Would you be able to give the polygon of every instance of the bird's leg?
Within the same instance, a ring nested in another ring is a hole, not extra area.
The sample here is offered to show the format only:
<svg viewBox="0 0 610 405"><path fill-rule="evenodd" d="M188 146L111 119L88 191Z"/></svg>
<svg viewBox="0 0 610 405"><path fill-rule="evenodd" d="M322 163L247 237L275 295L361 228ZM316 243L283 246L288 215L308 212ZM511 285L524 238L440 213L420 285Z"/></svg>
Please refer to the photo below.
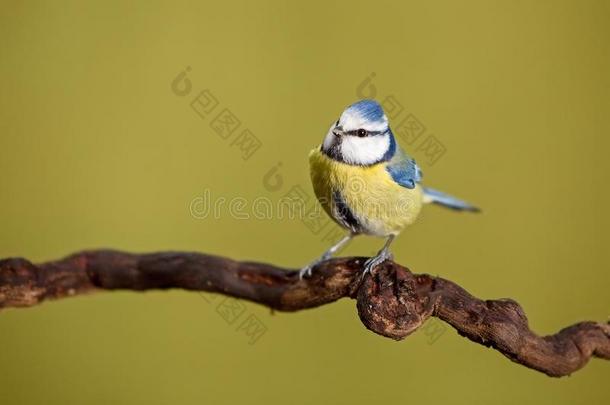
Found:
<svg viewBox="0 0 610 405"><path fill-rule="evenodd" d="M322 254L320 257L301 269L299 272L299 278L307 277L311 276L312 270L317 264L330 258L336 253L357 234L350 233L344 237Z"/></svg>
<svg viewBox="0 0 610 405"><path fill-rule="evenodd" d="M390 251L389 247L396 235L390 235L386 241L383 247L376 256L369 258L364 264L364 269L363 276L370 272L377 266L387 260L392 260L393 256Z"/></svg>

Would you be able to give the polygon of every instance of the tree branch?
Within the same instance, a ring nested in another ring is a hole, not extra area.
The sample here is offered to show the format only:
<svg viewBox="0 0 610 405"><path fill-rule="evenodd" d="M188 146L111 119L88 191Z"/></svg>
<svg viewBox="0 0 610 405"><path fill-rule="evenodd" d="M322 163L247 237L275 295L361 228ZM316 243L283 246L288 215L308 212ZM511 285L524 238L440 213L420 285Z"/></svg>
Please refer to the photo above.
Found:
<svg viewBox="0 0 610 405"><path fill-rule="evenodd" d="M452 325L460 334L475 342L497 350L515 362L555 377L568 375L584 366L591 356L610 360L610 323L582 322L545 337L538 336L529 329L527 319L521 307L514 300L506 299L484 301L474 297L453 282L426 274L416 275L396 263L388 262L377 268L374 274L361 278L361 267L365 258L343 258L326 261L316 267L311 278L300 281L296 270L283 269L269 264L235 261L227 258L197 253L168 252L148 254L136 254L107 250L80 252L60 260L36 265L22 258L0 260L0 308L32 306L46 300L105 290L125 289L138 290L181 288L187 290L212 292L249 300L282 311L293 311L320 306L345 297L356 298L359 317L365 326L375 333L398 340L402 339L416 330L432 315Z"/></svg>

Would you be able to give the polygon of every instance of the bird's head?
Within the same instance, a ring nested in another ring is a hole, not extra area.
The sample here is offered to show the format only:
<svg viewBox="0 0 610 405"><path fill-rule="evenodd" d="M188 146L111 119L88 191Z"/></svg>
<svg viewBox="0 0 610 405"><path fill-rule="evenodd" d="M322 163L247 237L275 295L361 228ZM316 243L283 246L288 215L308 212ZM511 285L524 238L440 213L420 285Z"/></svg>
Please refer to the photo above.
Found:
<svg viewBox="0 0 610 405"><path fill-rule="evenodd" d="M392 157L395 149L395 142L389 127L388 120L380 104L373 100L361 100L347 107L342 113L339 119L332 125L327 134L322 145L322 151L331 158L347 164L366 166L388 160Z"/></svg>

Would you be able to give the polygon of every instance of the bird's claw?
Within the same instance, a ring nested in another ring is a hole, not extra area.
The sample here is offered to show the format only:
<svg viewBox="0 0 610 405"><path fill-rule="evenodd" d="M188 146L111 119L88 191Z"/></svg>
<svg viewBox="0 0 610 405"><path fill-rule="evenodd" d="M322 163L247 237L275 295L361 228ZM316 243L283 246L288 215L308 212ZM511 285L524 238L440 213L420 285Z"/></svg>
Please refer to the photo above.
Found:
<svg viewBox="0 0 610 405"><path fill-rule="evenodd" d="M364 264L364 268L363 277L367 274L372 272L373 269L384 262L388 260L393 260L393 255L389 251L383 250L375 256L368 259Z"/></svg>
<svg viewBox="0 0 610 405"><path fill-rule="evenodd" d="M321 256L321 257L299 270L299 279L308 278L312 275L313 268L315 267L322 262L329 259L331 257L329 254L325 253L325 254Z"/></svg>
<svg viewBox="0 0 610 405"><path fill-rule="evenodd" d="M304 278L308 278L311 276L313 267L312 265L308 265L299 270L299 279L301 280Z"/></svg>

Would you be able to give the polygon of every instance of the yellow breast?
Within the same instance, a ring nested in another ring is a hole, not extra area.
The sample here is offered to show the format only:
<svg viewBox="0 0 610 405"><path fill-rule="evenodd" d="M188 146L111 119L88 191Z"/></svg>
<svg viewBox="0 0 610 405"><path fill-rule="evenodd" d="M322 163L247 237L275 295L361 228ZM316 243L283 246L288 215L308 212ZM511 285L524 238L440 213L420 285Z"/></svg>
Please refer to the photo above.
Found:
<svg viewBox="0 0 610 405"><path fill-rule="evenodd" d="M346 222L346 211L353 216L357 223L357 229L351 229L357 232L379 236L396 235L405 227L413 223L421 210L422 202L422 188L418 185L413 189L404 188L394 181L386 169L386 162L366 167L350 165L333 160L322 153L319 147L310 152L309 158L311 179L316 196L327 213L338 223L347 228L351 228Z"/></svg>

